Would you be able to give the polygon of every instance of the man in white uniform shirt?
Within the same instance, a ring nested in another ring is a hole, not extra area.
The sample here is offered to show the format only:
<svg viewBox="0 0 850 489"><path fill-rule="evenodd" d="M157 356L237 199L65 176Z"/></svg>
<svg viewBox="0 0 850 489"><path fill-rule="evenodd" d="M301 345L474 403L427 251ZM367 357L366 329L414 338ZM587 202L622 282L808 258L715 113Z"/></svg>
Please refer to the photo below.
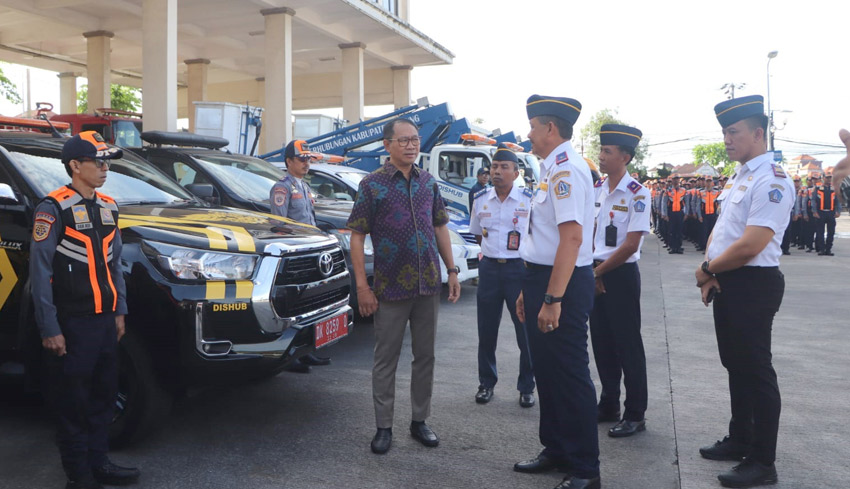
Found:
<svg viewBox="0 0 850 489"><path fill-rule="evenodd" d="M544 159L541 163L541 181L533 197L527 232L520 247L520 254L525 262L526 271L517 305L517 315L525 322L538 390L540 409L539 438L545 449L533 459L515 464L514 471L536 473L557 469L569 471L557 489L596 489L600 487L595 388L590 377L587 344L587 321L593 302L592 245L594 213L593 180L586 161L575 151L570 141L582 105L574 99L533 95L528 99L527 108L531 129L528 135L534 153Z"/></svg>
<svg viewBox="0 0 850 489"><path fill-rule="evenodd" d="M716 334L721 362L728 372L731 404L731 417L728 436L712 445L699 449L702 457L714 460L744 460L731 470L717 476L724 487L750 487L775 483L778 476L774 465L781 403L776 374L772 365L771 344L772 321L781 304L784 292L784 278L779 269L783 233L788 225L795 195L793 183L780 165L774 163L772 152L767 152L766 134L768 125L761 96L750 96L724 101L715 107L716 116L723 129L724 141L729 159L740 163L717 200L721 202L720 215L709 240L705 260L695 273L706 306L715 294L713 310Z"/></svg>
<svg viewBox="0 0 850 489"><path fill-rule="evenodd" d="M627 173L627 166L631 161L642 135L641 131L632 127L615 124L601 126L599 166L607 178L596 183L596 226L594 240L594 270L596 295L590 321L590 329L595 361L602 386L598 408L598 420L618 422L608 433L610 437L626 437L645 430L644 414L647 408L647 383L645 354L641 334L641 317L640 304L641 284L638 263L643 238L649 231L650 191ZM620 385L623 377L626 393L624 415L620 418Z"/></svg>
<svg viewBox="0 0 850 489"><path fill-rule="evenodd" d="M520 363L517 389L520 393L519 402L522 407L531 407L536 403L533 394L535 385L525 326L516 315L516 301L519 295L525 268L519 254L519 248L526 232L528 217L531 205L531 190L514 186L514 181L519 176L517 155L504 145L499 145L494 155L490 170L493 186L480 189L474 194L470 222L470 232L475 234L483 255L479 264L479 284L477 293L478 347L478 365L479 387L475 398L477 403L486 404L492 399L494 387L498 379L496 363L496 350L499 326L504 305L506 304L515 328L517 343L520 350Z"/></svg>

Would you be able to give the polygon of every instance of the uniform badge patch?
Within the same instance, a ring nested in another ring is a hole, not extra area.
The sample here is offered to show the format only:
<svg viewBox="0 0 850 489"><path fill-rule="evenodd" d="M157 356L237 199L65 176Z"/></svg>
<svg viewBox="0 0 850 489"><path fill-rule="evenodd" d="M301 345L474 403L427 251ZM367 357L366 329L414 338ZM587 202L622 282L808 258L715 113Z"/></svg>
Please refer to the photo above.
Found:
<svg viewBox="0 0 850 489"><path fill-rule="evenodd" d="M645 211L646 205L644 202L638 200L634 202L633 207L636 213L637 212L641 212L641 213Z"/></svg>
<svg viewBox="0 0 850 489"><path fill-rule="evenodd" d="M781 201L784 195L778 190L774 189L768 193L769 198L771 202L776 203L782 202Z"/></svg>
<svg viewBox="0 0 850 489"><path fill-rule="evenodd" d="M33 240L39 242L45 240L49 235L52 227L51 223L41 220L36 220L34 224L33 233Z"/></svg>
<svg viewBox="0 0 850 489"><path fill-rule="evenodd" d="M566 152L563 152L557 155L555 160L556 164L560 164L564 162L567 162L569 158Z"/></svg>
<svg viewBox="0 0 850 489"><path fill-rule="evenodd" d="M86 223L91 222L87 211L86 206L81 204L82 205L76 205L72 206L72 212L74 217L75 223L79 224L82 223Z"/></svg>
<svg viewBox="0 0 850 489"><path fill-rule="evenodd" d="M52 224L55 222L55 218L53 215L43 212L38 212L37 214L36 212L35 220L40 220Z"/></svg>
<svg viewBox="0 0 850 489"><path fill-rule="evenodd" d="M570 171L562 171L555 173L552 179L557 180L561 177L570 177L571 174Z"/></svg>
<svg viewBox="0 0 850 489"><path fill-rule="evenodd" d="M285 203L285 199L286 195L287 194L286 189L279 189L274 192L274 204L277 206L281 206Z"/></svg>
<svg viewBox="0 0 850 489"><path fill-rule="evenodd" d="M560 199L569 198L571 191L571 185L565 181L561 181L557 183L555 191L556 198Z"/></svg>
<svg viewBox="0 0 850 489"><path fill-rule="evenodd" d="M107 225L115 225L114 218L112 212L108 209L104 208L100 208L100 215L102 224Z"/></svg>

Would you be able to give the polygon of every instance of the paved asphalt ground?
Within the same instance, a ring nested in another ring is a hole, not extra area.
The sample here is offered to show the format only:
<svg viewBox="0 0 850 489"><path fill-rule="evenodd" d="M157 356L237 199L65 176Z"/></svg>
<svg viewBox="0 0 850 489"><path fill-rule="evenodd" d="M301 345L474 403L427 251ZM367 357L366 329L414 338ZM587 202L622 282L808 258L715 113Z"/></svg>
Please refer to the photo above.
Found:
<svg viewBox="0 0 850 489"><path fill-rule="evenodd" d="M498 354L502 378L490 405L476 406L473 397L477 387L475 286L465 285L458 304L442 303L438 333L437 364L431 425L442 438L438 449L424 448L408 436L410 350L407 342L399 366L394 447L381 457L368 451L374 423L371 395L372 328L369 323L358 324L351 338L328 349L334 364L317 368L309 375L285 373L269 380L233 388L209 390L179 401L161 429L134 447L111 454L116 462L137 465L144 471L139 488L552 488L561 480L559 474L525 475L511 471L515 462L535 455L541 449L537 437L539 409L520 409L515 388L518 357L509 318L503 318ZM599 426L603 488L674 488L691 489L719 487L715 475L734 464L700 459L697 449L725 435L729 409L726 375L718 359L711 312L700 303L692 274L701 256L688 246L684 255L668 255L653 235L645 241L641 263L643 330L647 354L650 397L646 431L632 438L615 440L605 436L609 423ZM850 486L850 425L844 417L850 397L850 338L850 217L840 217L834 257L821 257L795 250L781 262L786 279L785 299L774 323L774 358L783 398L777 466L782 489L843 488ZM50 426L40 405L0 402L0 488L61 488L64 482Z"/></svg>

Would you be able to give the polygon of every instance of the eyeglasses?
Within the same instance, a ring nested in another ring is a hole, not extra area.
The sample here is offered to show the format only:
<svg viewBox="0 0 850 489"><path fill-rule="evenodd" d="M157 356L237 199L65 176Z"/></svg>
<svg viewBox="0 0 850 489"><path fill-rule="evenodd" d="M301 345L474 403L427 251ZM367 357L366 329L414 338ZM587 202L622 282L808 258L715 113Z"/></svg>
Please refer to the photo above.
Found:
<svg viewBox="0 0 850 489"><path fill-rule="evenodd" d="M90 162L95 164L98 169L102 169L104 168L108 169L111 165L109 161L108 160L96 159L85 158L80 160L82 162Z"/></svg>
<svg viewBox="0 0 850 489"><path fill-rule="evenodd" d="M397 141L400 146L405 147L412 143L414 146L418 146L421 142L421 138L417 136L418 137L404 137L393 139L388 138L387 141Z"/></svg>

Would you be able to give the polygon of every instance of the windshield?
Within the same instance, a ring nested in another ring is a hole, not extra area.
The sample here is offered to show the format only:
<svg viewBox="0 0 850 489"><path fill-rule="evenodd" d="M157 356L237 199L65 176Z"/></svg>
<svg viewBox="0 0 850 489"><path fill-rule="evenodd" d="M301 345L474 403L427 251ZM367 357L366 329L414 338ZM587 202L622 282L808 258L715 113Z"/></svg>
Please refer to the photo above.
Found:
<svg viewBox="0 0 850 489"><path fill-rule="evenodd" d="M142 146L142 141L140 136L142 125L141 121L129 121L115 120L112 124L112 128L115 141L115 145L123 147L138 147Z"/></svg>
<svg viewBox="0 0 850 489"><path fill-rule="evenodd" d="M354 184L354 186L359 186L361 180L369 173L353 172L337 172L336 175L340 178Z"/></svg>
<svg viewBox="0 0 850 489"><path fill-rule="evenodd" d="M163 173L149 163L126 151L123 158L111 161L106 183L98 191L115 199L119 205L135 203L148 203L165 204L193 200L192 196L176 183L172 181ZM13 155L12 162L29 181L38 194L43 197L52 191L69 183L70 179L59 157L59 151L45 151L40 149L32 152L9 151Z"/></svg>
<svg viewBox="0 0 850 489"><path fill-rule="evenodd" d="M520 168L524 170L524 175L531 176L534 182L540 182L540 163L538 158L532 154L528 153L524 154L520 154Z"/></svg>
<svg viewBox="0 0 850 489"><path fill-rule="evenodd" d="M241 198L248 201L268 203L271 188L277 181L285 176L284 172L264 160L238 155L223 154L219 155L213 155L205 154L192 156L200 163L224 185L231 191Z"/></svg>

